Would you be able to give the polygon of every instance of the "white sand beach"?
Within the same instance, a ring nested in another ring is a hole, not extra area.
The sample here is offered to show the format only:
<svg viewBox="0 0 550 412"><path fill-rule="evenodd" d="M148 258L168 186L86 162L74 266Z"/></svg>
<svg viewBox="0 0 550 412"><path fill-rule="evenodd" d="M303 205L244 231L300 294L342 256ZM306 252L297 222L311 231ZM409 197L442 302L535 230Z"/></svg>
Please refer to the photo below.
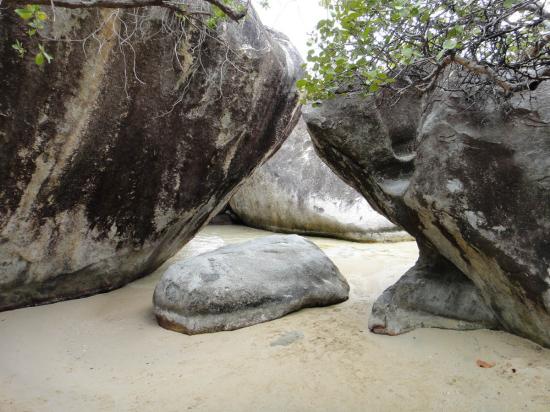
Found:
<svg viewBox="0 0 550 412"><path fill-rule="evenodd" d="M416 243L362 244L330 239L311 238L334 261L351 285L350 301L335 306L303 310L277 320L230 332L188 336L163 329L157 325L152 314L152 294L156 283L170 261L153 274L113 292L82 299L0 313L0 412L44 411L431 411L550 411L550 351L524 339L502 332L484 330L471 332L425 329L394 337L376 335L368 332L367 323L371 305L384 289L396 281L417 259ZM208 226L172 260L201 253L223 245L271 234L240 226ZM484 369L475 365L478 359L495 363L494 368Z"/></svg>

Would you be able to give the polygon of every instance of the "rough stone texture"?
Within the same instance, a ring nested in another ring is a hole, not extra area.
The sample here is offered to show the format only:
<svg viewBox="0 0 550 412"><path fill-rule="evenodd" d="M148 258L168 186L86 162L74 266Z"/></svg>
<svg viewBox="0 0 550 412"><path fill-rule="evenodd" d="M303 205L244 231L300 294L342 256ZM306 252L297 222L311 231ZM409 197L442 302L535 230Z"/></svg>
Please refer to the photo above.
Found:
<svg viewBox="0 0 550 412"><path fill-rule="evenodd" d="M410 236L371 208L367 201L354 189L345 183L331 171L316 154L305 124L301 119L292 133L275 155L253 173L230 200L230 207L246 225L278 232L328 236L357 241L394 241L409 240Z"/></svg>
<svg viewBox="0 0 550 412"><path fill-rule="evenodd" d="M456 289L461 301L476 301L478 292L503 329L531 339L546 346L550 346L550 127L550 84L544 83L531 93L516 94L506 103L497 103L486 96L467 101L462 94L436 92L422 99L411 93L392 106L362 100L357 96L340 97L304 114L315 144L322 157L343 178L361 192L373 206L394 222L402 226L417 239L421 252L434 261L445 257L449 267L444 272L456 269L467 276L463 279L453 276L443 280L449 289ZM438 296L434 304L428 304L430 283L413 279L418 276L435 278L441 275L420 258L418 265L398 285L391 288L374 304L372 328L393 333L411 328L409 319L402 319L395 309L404 305L404 311L416 310L437 315L431 326L456 326L441 322L440 315L457 320L472 320L464 314L463 305ZM416 300L404 299L401 292L405 284ZM477 290L464 284L469 280ZM419 322L425 326L433 321Z"/></svg>
<svg viewBox="0 0 550 412"><path fill-rule="evenodd" d="M483 328L498 329L500 325L494 314L484 302L480 292L471 281L467 278L453 265L437 253L427 253L427 249L423 247L418 263L404 274L398 282L386 290L376 301L369 318L369 329L377 333L383 334L396 335L421 327L432 327L462 330L469 330Z"/></svg>
<svg viewBox="0 0 550 412"><path fill-rule="evenodd" d="M242 24L222 23L216 36L203 36L191 25L176 48L176 39L183 33L174 24L179 21L165 9L140 9L136 28L131 12L107 10L71 11L56 7L56 19L49 18L47 37L81 39L96 30L95 37L83 42L47 41L47 47L55 61L37 68L30 53L22 62L11 47L16 39L29 43L20 20L9 6L0 11L0 310L78 297L116 288L155 269L189 240L230 197L239 183L284 142L298 117L298 98L293 85L300 74L300 58L287 39L264 28L253 12ZM118 44L115 32L135 35L125 44ZM173 34L160 29L172 26Z"/></svg>
<svg viewBox="0 0 550 412"><path fill-rule="evenodd" d="M194 334L236 329L275 319L303 308L336 304L348 299L349 287L345 279L327 256L313 243L297 235L274 235L234 245L226 246L211 252L173 264L164 274L156 288L153 299L155 314L160 325L168 329L189 334Z"/></svg>

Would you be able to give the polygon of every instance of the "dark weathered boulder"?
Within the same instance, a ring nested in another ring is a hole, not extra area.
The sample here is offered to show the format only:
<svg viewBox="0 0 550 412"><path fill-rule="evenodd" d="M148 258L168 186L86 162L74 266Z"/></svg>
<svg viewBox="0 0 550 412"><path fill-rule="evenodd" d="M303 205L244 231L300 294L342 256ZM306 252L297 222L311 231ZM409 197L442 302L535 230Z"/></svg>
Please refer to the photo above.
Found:
<svg viewBox="0 0 550 412"><path fill-rule="evenodd" d="M377 212L373 210L363 196L345 183L331 171L316 154L304 122L299 121L293 132L274 156L254 172L239 189L230 200L230 207L244 223L251 226L279 232L327 236L359 241L396 241L410 239L410 235L400 229Z"/></svg>
<svg viewBox="0 0 550 412"><path fill-rule="evenodd" d="M300 58L287 39L264 28L253 12L241 23L221 23L215 36L163 9L70 11L55 7L56 18L49 18L45 35L60 40L45 44L54 61L37 68L30 53L21 61L11 46L18 39L31 50L21 21L9 6L0 9L0 310L77 297L115 288L154 270L193 236L225 204L243 178L283 143L297 119L298 98L294 86L300 74Z"/></svg>
<svg viewBox="0 0 550 412"><path fill-rule="evenodd" d="M296 235L274 235L234 245L230 245L174 264L164 273L155 290L153 299L155 315L160 325L168 329L189 334L194 334L236 329L275 319L303 308L332 305L348 299L349 286L334 264L318 247L308 240Z"/></svg>
<svg viewBox="0 0 550 412"><path fill-rule="evenodd" d="M498 326L479 302L479 294L501 328L550 347L550 105L550 84L542 83L534 92L519 93L507 100L497 99L490 93L480 93L472 100L459 93L437 91L423 98L410 92L394 105L362 99L357 96L340 97L308 110L304 115L319 153L342 177L361 192L375 208L413 235L419 243L421 258L405 279L386 291L374 305L371 329L394 334L411 328L411 320L400 315L413 311L436 315L412 326L455 326L457 322L441 322L441 316L492 327ZM457 294L447 298L439 293L446 289ZM477 314L470 311L472 305L480 307ZM409 289L407 298L401 293L404 287ZM429 291L435 288L439 290L433 298ZM439 286L425 279L438 279Z"/></svg>

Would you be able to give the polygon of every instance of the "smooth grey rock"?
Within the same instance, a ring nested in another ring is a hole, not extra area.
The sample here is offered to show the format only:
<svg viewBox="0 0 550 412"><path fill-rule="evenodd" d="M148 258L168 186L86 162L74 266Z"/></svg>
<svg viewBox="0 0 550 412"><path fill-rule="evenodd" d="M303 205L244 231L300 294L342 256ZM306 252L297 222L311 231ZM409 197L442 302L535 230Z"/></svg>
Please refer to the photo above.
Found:
<svg viewBox="0 0 550 412"><path fill-rule="evenodd" d="M37 67L30 54L22 61L10 46L19 38L27 47L24 24L8 3L0 9L0 310L84 296L119 287L154 270L183 246L228 201L239 183L280 146L289 134L299 114L295 83L301 74L299 55L283 35L265 29L253 11L242 23L220 23L216 36L202 34L193 26L174 17L173 12L162 8L140 9L139 13L125 10L75 10L55 8L56 18L49 18L47 36L61 41L47 41L47 50L55 57L51 64ZM91 40L68 42L65 38L82 39L99 28ZM123 44L118 44L114 31L122 31Z"/></svg>
<svg viewBox="0 0 550 412"><path fill-rule="evenodd" d="M387 104L384 94L376 101L363 99L356 95L338 97L304 113L312 138L323 158L343 178L365 196L372 206L417 238L421 253L435 253L446 259L470 280L475 289L453 279L441 279L450 289L459 288L458 295L470 294L469 301L474 302L480 294L502 328L550 347L550 164L550 83L543 82L532 92L517 93L506 101L494 99L495 94L482 92L472 97L438 88L433 93L423 97L410 92L395 104ZM440 296L434 305L425 305L430 293L420 288L435 288L431 282L412 281L410 275L385 294L374 306L376 322L387 312L387 317L403 324L390 326L393 331L410 329L410 319L396 319L396 305L406 304L404 311L414 310L458 320L465 314L458 302L455 307ZM457 89L452 83L461 81L460 70L454 70L443 86L448 90ZM410 294L415 288L414 300L395 296L407 285ZM423 270L424 261L413 269Z"/></svg>
<svg viewBox="0 0 550 412"><path fill-rule="evenodd" d="M377 212L373 210L363 196L336 176L330 169L316 154L304 121L300 120L289 137L275 155L255 171L251 177L247 179L231 199L229 203L233 211L246 225L277 232L325 236L333 237L356 241L394 241L411 240L410 236Z"/></svg>
<svg viewBox="0 0 550 412"><path fill-rule="evenodd" d="M165 328L188 334L194 334L236 329L275 319L303 308L336 304L348 300L349 286L332 261L313 243L297 235L274 235L234 245L230 245L174 264L164 273L155 290L153 299L155 315L160 325Z"/></svg>

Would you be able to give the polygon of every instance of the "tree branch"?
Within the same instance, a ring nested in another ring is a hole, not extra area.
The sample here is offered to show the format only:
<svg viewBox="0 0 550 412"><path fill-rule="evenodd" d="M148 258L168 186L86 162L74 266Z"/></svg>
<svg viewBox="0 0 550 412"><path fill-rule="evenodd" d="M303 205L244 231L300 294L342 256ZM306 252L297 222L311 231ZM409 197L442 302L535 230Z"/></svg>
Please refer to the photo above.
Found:
<svg viewBox="0 0 550 412"><path fill-rule="evenodd" d="M49 5L54 5L59 7L75 9L80 8L134 8L154 6L164 7L175 10L181 11L180 6L185 5L185 1L177 0L90 0L7 0L7 4L22 5L26 4ZM241 10L235 9L225 4L220 0L203 0L221 9L231 20L238 21L244 17L247 13L249 4Z"/></svg>
<svg viewBox="0 0 550 412"><path fill-rule="evenodd" d="M471 60L455 55L449 55L444 58L429 75L422 79L423 86L417 86L417 89L421 92L427 92L434 88L439 76L448 65L454 63L463 67L467 70L480 76L484 76L503 89L506 96L514 92L521 91L530 89L530 82L516 83L511 83L503 79L494 71L489 66L481 65ZM545 72L540 76L540 81L549 79L548 75L549 73Z"/></svg>
<svg viewBox="0 0 550 412"><path fill-rule="evenodd" d="M497 75L490 67L481 65L474 62L468 59L458 56L453 56L452 61L460 65L470 71L474 73L488 78L503 89L506 95L510 94L511 91L514 90L514 85L504 80Z"/></svg>
<svg viewBox="0 0 550 412"><path fill-rule="evenodd" d="M429 75L422 79L422 83L427 83L424 87L420 86L416 88L423 93L431 90L435 87L438 78L441 73L452 61L451 56L446 56L441 63L436 66L436 67Z"/></svg>
<svg viewBox="0 0 550 412"><path fill-rule="evenodd" d="M246 16L250 1L248 1L246 7L243 8L243 10L239 11L225 4L221 1L217 0L205 0L213 5L218 7L220 9L229 17L236 22Z"/></svg>

